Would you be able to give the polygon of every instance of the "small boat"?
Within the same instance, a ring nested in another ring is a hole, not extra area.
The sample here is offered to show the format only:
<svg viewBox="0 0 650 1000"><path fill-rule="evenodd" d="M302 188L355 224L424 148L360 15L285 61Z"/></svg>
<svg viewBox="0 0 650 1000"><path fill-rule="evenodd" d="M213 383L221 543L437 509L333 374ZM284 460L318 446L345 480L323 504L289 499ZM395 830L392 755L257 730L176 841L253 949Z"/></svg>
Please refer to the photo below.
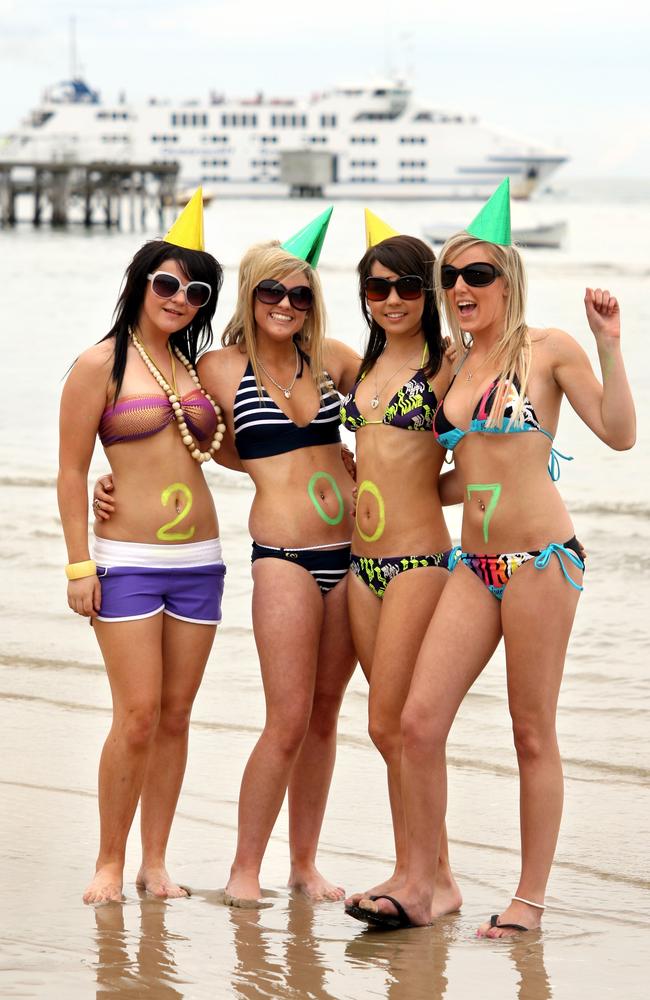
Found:
<svg viewBox="0 0 650 1000"><path fill-rule="evenodd" d="M566 237L567 229L567 223L562 221L534 226L525 226L512 229L512 239L517 245L528 248L536 248L557 249L561 247ZM423 232L424 239L434 245L443 244L451 235L462 230L463 226L442 225L426 228Z"/></svg>

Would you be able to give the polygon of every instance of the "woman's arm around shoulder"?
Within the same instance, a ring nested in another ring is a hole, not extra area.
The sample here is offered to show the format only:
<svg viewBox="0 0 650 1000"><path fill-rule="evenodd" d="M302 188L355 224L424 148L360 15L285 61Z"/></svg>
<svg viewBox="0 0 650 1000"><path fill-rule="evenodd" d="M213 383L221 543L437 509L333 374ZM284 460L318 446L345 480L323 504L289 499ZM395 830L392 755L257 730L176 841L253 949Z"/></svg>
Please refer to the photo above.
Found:
<svg viewBox="0 0 650 1000"><path fill-rule="evenodd" d="M337 390L343 395L347 395L354 385L361 362L361 357L352 348L340 341L327 337L324 342L324 366L331 377Z"/></svg>
<svg viewBox="0 0 650 1000"><path fill-rule="evenodd" d="M553 374L556 382L566 395L575 411L598 437L615 450L626 450L634 446L636 435L636 421L634 405L621 351L620 311L617 299L606 290L587 288L584 301L587 319L596 342L602 377L602 384L597 380L585 351L569 334L559 330L549 330L548 346L552 352Z"/></svg>

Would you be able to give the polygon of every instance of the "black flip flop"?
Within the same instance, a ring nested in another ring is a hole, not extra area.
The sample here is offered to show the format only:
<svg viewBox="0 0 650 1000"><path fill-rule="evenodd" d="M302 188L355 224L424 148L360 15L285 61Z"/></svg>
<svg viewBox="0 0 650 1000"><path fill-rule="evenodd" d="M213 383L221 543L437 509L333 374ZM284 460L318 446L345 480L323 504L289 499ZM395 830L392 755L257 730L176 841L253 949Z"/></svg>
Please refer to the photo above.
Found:
<svg viewBox="0 0 650 1000"><path fill-rule="evenodd" d="M529 932L530 929L522 925L514 923L498 923L498 914L493 914L490 919L490 927L502 928L507 929L512 929L521 932Z"/></svg>
<svg viewBox="0 0 650 1000"><path fill-rule="evenodd" d="M420 927L413 923L401 903L390 895L381 895L373 895L368 898L372 901L376 901L380 899L385 899L391 902L397 911L397 915L371 911L358 906L345 907L345 912L352 917L376 927L380 927L386 930L393 930Z"/></svg>

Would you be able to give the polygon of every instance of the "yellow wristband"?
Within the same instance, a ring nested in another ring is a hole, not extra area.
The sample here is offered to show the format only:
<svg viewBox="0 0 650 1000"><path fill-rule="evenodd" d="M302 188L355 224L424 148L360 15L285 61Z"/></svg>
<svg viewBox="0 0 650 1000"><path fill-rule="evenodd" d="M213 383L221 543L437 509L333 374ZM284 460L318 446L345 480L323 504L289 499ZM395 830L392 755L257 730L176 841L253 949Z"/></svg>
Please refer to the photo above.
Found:
<svg viewBox="0 0 650 1000"><path fill-rule="evenodd" d="M75 580L91 576L96 574L96 563L92 560L88 560L66 565L65 572L68 580Z"/></svg>

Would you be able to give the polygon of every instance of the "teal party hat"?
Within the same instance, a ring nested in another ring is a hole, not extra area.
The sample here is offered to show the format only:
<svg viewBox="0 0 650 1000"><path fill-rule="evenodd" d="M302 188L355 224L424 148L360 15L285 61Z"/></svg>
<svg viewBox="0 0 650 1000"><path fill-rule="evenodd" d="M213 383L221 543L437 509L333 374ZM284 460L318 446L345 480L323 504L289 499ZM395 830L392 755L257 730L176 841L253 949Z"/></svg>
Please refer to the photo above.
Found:
<svg viewBox="0 0 650 1000"><path fill-rule="evenodd" d="M499 245L508 246L512 244L511 231L510 200L510 178L506 177L466 229L468 233L478 239Z"/></svg>
<svg viewBox="0 0 650 1000"><path fill-rule="evenodd" d="M328 226L333 210L332 205L320 215L309 223L298 232L280 244L282 248L296 257L309 263L313 268L317 267Z"/></svg>

